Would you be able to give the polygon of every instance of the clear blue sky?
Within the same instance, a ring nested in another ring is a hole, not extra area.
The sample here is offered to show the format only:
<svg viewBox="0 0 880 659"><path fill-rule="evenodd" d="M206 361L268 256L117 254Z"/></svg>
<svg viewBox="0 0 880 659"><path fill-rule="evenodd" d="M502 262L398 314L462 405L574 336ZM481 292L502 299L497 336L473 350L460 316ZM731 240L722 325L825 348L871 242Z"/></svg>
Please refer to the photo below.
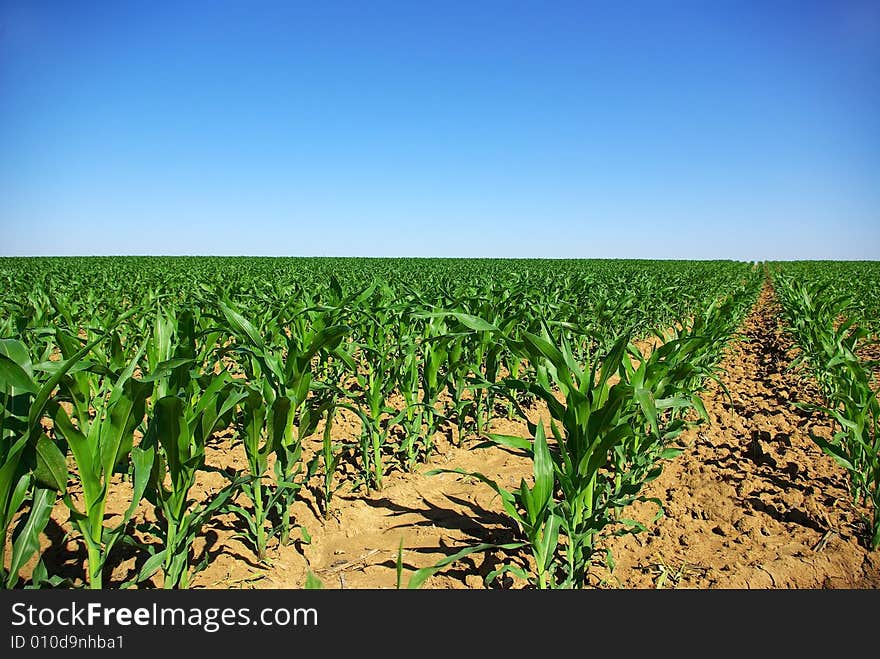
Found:
<svg viewBox="0 0 880 659"><path fill-rule="evenodd" d="M195 254L804 259L880 259L880 3L875 1L523 2L61 2L0 0L0 254Z"/></svg>

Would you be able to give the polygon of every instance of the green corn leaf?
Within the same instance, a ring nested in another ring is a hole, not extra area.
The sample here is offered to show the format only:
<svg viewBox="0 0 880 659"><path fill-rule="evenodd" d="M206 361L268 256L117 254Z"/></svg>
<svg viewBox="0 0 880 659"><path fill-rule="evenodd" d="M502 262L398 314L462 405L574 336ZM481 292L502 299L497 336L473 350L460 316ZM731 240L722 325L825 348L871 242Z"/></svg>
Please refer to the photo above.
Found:
<svg viewBox="0 0 880 659"><path fill-rule="evenodd" d="M164 564L168 549L166 548L152 555L143 565L137 575L137 582L144 582L153 576Z"/></svg>
<svg viewBox="0 0 880 659"><path fill-rule="evenodd" d="M570 378L566 375L568 370L565 358L561 351L546 338L528 332L524 332L523 337L527 344L549 361L558 372L566 386L571 384Z"/></svg>
<svg viewBox="0 0 880 659"><path fill-rule="evenodd" d="M539 422L534 442L534 456L533 469L535 481L533 492L534 500L541 511L547 506L552 496L554 487L554 468L544 432L543 422Z"/></svg>
<svg viewBox="0 0 880 659"><path fill-rule="evenodd" d="M27 497L30 486L31 478L29 473L22 473L19 477L9 497L9 503L8 507L4 505L0 506L0 515L8 510L13 513L21 509L23 503ZM5 494L9 492L8 486L1 491ZM11 520L6 519L7 523ZM15 466L14 462L11 466ZM7 502L0 502L4 504Z"/></svg>
<svg viewBox="0 0 880 659"><path fill-rule="evenodd" d="M834 459L840 465L851 472L857 471L842 446L832 443L821 437L810 433L810 437L821 449L825 453Z"/></svg>
<svg viewBox="0 0 880 659"><path fill-rule="evenodd" d="M31 360L26 346L20 341L13 339L0 339L0 362L2 362L2 358L7 358L20 367L28 377L32 377L31 364Z"/></svg>
<svg viewBox="0 0 880 659"><path fill-rule="evenodd" d="M526 526L530 529L535 526L540 514L542 506L536 500L525 479L521 479L519 491L519 499L522 506L526 512Z"/></svg>
<svg viewBox="0 0 880 659"><path fill-rule="evenodd" d="M499 544L483 543L465 548L454 554L443 558L434 565L417 570L411 575L407 585L407 589L417 589L421 587L426 580L444 568L456 562L469 555L476 553L499 549L511 550L525 546L521 541L516 543Z"/></svg>
<svg viewBox="0 0 880 659"><path fill-rule="evenodd" d="M57 494L52 490L41 488L35 488L33 494L29 513L14 535L10 568L7 577L6 587L11 588L17 580L19 571L35 552L39 550L39 541L40 535L47 525Z"/></svg>
<svg viewBox="0 0 880 659"><path fill-rule="evenodd" d="M183 418L184 412L184 406L183 401L175 396L167 396L160 399L155 405L152 423L156 436L165 452L168 470L173 480L177 480L182 468L182 464L189 458L189 442Z"/></svg>
<svg viewBox="0 0 880 659"><path fill-rule="evenodd" d="M526 438L516 436L493 433L487 435L490 441L482 442L473 446L476 448L487 448L500 445L509 448L514 449L530 456L532 453L532 442Z"/></svg>
<svg viewBox="0 0 880 659"><path fill-rule="evenodd" d="M72 423L67 413L62 406L56 404L54 411L53 418L55 429L64 436L73 455L79 472L84 492L88 501L96 501L101 493L101 483L96 469L97 465L93 456L91 443Z"/></svg>
<svg viewBox="0 0 880 659"><path fill-rule="evenodd" d="M105 478L108 482L115 469L116 465L126 460L131 447L133 431L140 423L144 416L146 401L150 388L141 384L129 381L124 383L120 388L114 391L116 401L111 394L112 407L109 411L109 418L104 421L100 448L101 454L100 458Z"/></svg>
<svg viewBox="0 0 880 659"><path fill-rule="evenodd" d="M596 388L600 389L604 388L611 376L620 368L630 340L629 334L623 334L617 339L609 353L602 362L600 376Z"/></svg>
<svg viewBox="0 0 880 659"><path fill-rule="evenodd" d="M439 318L451 316L456 319L469 329L475 331L496 332L500 332L499 328L493 324L479 317L468 314L457 312L445 312L428 312L411 314L415 318Z"/></svg>
<svg viewBox="0 0 880 659"><path fill-rule="evenodd" d="M34 478L40 484L57 492L65 492L68 476L66 457L56 443L43 433L36 443L36 465L34 471Z"/></svg>
<svg viewBox="0 0 880 659"><path fill-rule="evenodd" d="M660 431L659 429L658 414L651 391L644 388L637 388L634 392L635 397L648 420L653 433L659 435Z"/></svg>
<svg viewBox="0 0 880 659"><path fill-rule="evenodd" d="M537 555L541 558L542 564L542 570L548 569L553 560L558 545L559 533L562 520L557 514L551 514L548 518L542 530L537 546Z"/></svg>
<svg viewBox="0 0 880 659"><path fill-rule="evenodd" d="M161 362L155 366L150 374L140 379L144 382L152 382L164 379L170 376L174 371L183 366L195 365L195 360L191 358L175 358Z"/></svg>
<svg viewBox="0 0 880 659"><path fill-rule="evenodd" d="M21 366L11 359L4 355L0 354L0 392L6 392L14 395L18 392L26 392L36 395L39 391L38 386Z"/></svg>
<svg viewBox="0 0 880 659"><path fill-rule="evenodd" d="M313 357L321 350L325 348L332 350L338 345L343 336L352 329L346 325L336 325L321 330L315 337L303 357L304 362L308 362Z"/></svg>
<svg viewBox="0 0 880 659"><path fill-rule="evenodd" d="M705 421L709 421L709 416L704 404L700 396L695 394L690 397L690 401L695 409L696 409L700 418Z"/></svg>
<svg viewBox="0 0 880 659"><path fill-rule="evenodd" d="M276 399L272 405L272 410L271 421L272 425L271 432L271 444L274 449L282 446L284 441L284 436L291 423L292 401L287 396L283 396Z"/></svg>
<svg viewBox="0 0 880 659"><path fill-rule="evenodd" d="M520 567L513 565L502 565L502 566L492 571L486 575L485 582L487 584L491 584L501 576L507 573L510 573L525 581L529 579L528 573Z"/></svg>
<svg viewBox="0 0 880 659"><path fill-rule="evenodd" d="M139 447L136 447L131 450L131 459L133 467L133 483L131 500L124 516L122 524L124 526L131 518L140 502L144 497L149 483L154 460L154 450L144 450Z"/></svg>
<svg viewBox="0 0 880 659"><path fill-rule="evenodd" d="M266 346L260 334L254 326L240 313L222 301L218 301L218 306L235 333L246 338L254 346L261 350L265 350Z"/></svg>
<svg viewBox="0 0 880 659"><path fill-rule="evenodd" d="M47 382L43 384L31 406L28 418L29 436L32 440L36 437L42 416L48 403L49 399L55 388L72 367L93 348L104 339L100 338L89 343L63 362L63 364L58 370Z"/></svg>

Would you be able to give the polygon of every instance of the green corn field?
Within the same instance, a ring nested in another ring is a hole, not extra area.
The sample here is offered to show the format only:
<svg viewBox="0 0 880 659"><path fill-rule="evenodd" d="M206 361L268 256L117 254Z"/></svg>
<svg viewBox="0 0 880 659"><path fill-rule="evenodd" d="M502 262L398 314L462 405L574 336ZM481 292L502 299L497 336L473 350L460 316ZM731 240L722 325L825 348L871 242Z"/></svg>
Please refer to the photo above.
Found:
<svg viewBox="0 0 880 659"><path fill-rule="evenodd" d="M221 555L233 553L262 576L277 570L281 556L309 556L316 527L330 529L342 506L380 505L400 483L464 484L493 505L495 527L443 547L412 547L391 533L383 568L390 586L422 588L453 569L474 569L481 587L584 588L595 584L597 571L615 569L614 539L651 537L674 497L662 502L649 488L689 449L690 437L711 438L719 422L705 404L707 395L733 406L726 358L745 340L742 327L763 295L771 297L793 357L786 373L816 391L814 399L791 401L791 408L832 432L810 433L815 451L844 477L854 517L854 541L874 556L880 543L880 411L876 341L880 318L880 269L875 262L812 262L194 257L0 257L0 577L5 588L189 588ZM510 479L445 460L454 451L475 454L473 465L502 453L515 456L523 470ZM314 587L329 579L310 570L297 587ZM647 522L632 511L653 510ZM216 528L230 530L219 545Z"/></svg>

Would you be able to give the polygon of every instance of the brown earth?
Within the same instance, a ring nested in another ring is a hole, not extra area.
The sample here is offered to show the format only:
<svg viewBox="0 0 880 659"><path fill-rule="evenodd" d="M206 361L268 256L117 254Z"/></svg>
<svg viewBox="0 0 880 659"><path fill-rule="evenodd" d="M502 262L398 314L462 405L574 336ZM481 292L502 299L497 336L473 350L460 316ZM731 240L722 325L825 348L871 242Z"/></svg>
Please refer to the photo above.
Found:
<svg viewBox="0 0 880 659"><path fill-rule="evenodd" d="M598 562L591 574L592 585L605 588L877 588L880 584L880 555L868 551L864 545L866 508L855 506L848 497L846 474L810 440L809 432L828 437L831 423L820 414L799 410L793 403L816 401L818 396L807 380L789 371L791 345L781 331L771 290L766 288L742 328L742 340L732 343L722 364L721 378L731 398L712 382L703 397L711 422L685 434L685 453L666 463L662 476L647 486L643 494L662 500L666 514L640 534L612 538L601 546L612 551L614 570ZM302 588L310 569L329 588L395 588L398 548L402 545L403 587L413 570L424 567L473 543L512 541L513 533L496 494L486 485L462 474L425 475L426 471L439 468L478 471L510 489L532 474L529 461L502 448L475 448L476 438L456 447L453 432L438 438L439 453L415 473L394 472L386 476L382 491L352 490L350 464L324 520L314 488L305 491L293 511L298 528L288 546L270 545L269 557L260 563L231 515L214 518L196 544L196 562L207 556L209 565L192 579L193 588ZM76 581L84 577L85 550L66 531L67 509L59 502L44 536L45 560L53 574L60 572ZM504 562L525 565L524 554L496 552L468 556L425 581L425 588L484 588L484 576ZM245 468L244 450L227 435L216 437L207 450L208 463L220 467ZM146 557L121 542L110 562L115 567L107 586L114 587L134 576ZM360 427L352 414L344 413L334 424L334 440L355 442ZM191 494L196 500L220 489L224 477L205 473ZM492 422L492 432L525 435L525 423L503 419ZM113 489L107 511L117 513L124 508L128 488L122 484ZM630 515L649 523L657 508L641 503ZM508 576L492 586L521 587L524 583ZM149 506L141 504L135 522L150 517ZM532 420L550 418L539 407L534 407ZM310 442L306 457L319 446L319 434ZM145 587L162 585L156 577ZM143 541L151 540L139 532L133 532Z"/></svg>

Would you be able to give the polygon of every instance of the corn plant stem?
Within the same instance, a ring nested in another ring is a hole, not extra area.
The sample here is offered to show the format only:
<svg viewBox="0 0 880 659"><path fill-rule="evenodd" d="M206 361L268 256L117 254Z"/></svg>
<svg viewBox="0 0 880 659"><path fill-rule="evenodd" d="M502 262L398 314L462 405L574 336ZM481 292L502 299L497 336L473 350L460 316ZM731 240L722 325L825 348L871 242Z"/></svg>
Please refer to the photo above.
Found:
<svg viewBox="0 0 880 659"><path fill-rule="evenodd" d="M381 490L383 485L383 473L384 469L381 452L382 443L381 438L381 430L374 428L371 433L372 445L372 456L374 475L374 482L377 490Z"/></svg>
<svg viewBox="0 0 880 659"><path fill-rule="evenodd" d="M288 506L280 503L281 511L281 527L279 537L279 544L286 547L289 543L290 531L290 511Z"/></svg>
<svg viewBox="0 0 880 659"><path fill-rule="evenodd" d="M542 569L539 569L538 576L538 589L543 590L547 588L547 578L546 571Z"/></svg>
<svg viewBox="0 0 880 659"><path fill-rule="evenodd" d="M410 472L414 470L416 459L416 455L415 440L418 436L416 432L416 420L419 419L419 427L421 417L414 414L414 407L408 403L406 414L405 436L402 441L402 455L406 471Z"/></svg>
<svg viewBox="0 0 880 659"><path fill-rule="evenodd" d="M99 590L103 588L102 581L102 576L101 555L100 548L89 545L87 551L89 566L89 584L90 588Z"/></svg>
<svg viewBox="0 0 880 659"><path fill-rule="evenodd" d="M88 567L87 573L89 589L103 589L102 580L103 567L102 562L102 553L100 543L100 538L96 541L93 536L89 533L90 529L85 528L81 523L77 522L76 526L86 539L86 543ZM100 525L97 532L100 533Z"/></svg>
<svg viewBox="0 0 880 659"><path fill-rule="evenodd" d="M164 575L170 575L173 560L175 552L173 550L177 540L177 523L172 517L168 517L168 523L166 544L167 552L164 563ZM173 579L166 579L163 584L163 589L173 589L175 585Z"/></svg>
<svg viewBox="0 0 880 659"><path fill-rule="evenodd" d="M5 565L6 543L8 533L7 531L5 519L0 530L0 572L5 583L7 576L5 570Z"/></svg>
<svg viewBox="0 0 880 659"><path fill-rule="evenodd" d="M579 529L585 517L591 516L593 512L593 504L596 475L590 478L583 492L573 503L572 529ZM577 567L582 562L583 548L587 550L588 556L592 549L593 539L593 534L589 533L583 547L582 547L570 537L566 552L568 564L569 579L575 580Z"/></svg>
<svg viewBox="0 0 880 659"><path fill-rule="evenodd" d="M266 551L266 541L264 524L265 516L264 514L263 489L261 481L258 479L254 484L254 502L256 545L258 557L261 561L265 559Z"/></svg>
<svg viewBox="0 0 880 659"><path fill-rule="evenodd" d="M433 449L433 441L434 423L435 413L432 402L426 409L426 423L425 452L426 457L432 453Z"/></svg>
<svg viewBox="0 0 880 659"><path fill-rule="evenodd" d="M333 492L333 483L335 470L336 460L333 454L331 430L333 423L333 415L331 410L328 410L322 441L322 448L324 468L324 476L323 480L324 490L324 505L323 516L326 520L328 514Z"/></svg>

